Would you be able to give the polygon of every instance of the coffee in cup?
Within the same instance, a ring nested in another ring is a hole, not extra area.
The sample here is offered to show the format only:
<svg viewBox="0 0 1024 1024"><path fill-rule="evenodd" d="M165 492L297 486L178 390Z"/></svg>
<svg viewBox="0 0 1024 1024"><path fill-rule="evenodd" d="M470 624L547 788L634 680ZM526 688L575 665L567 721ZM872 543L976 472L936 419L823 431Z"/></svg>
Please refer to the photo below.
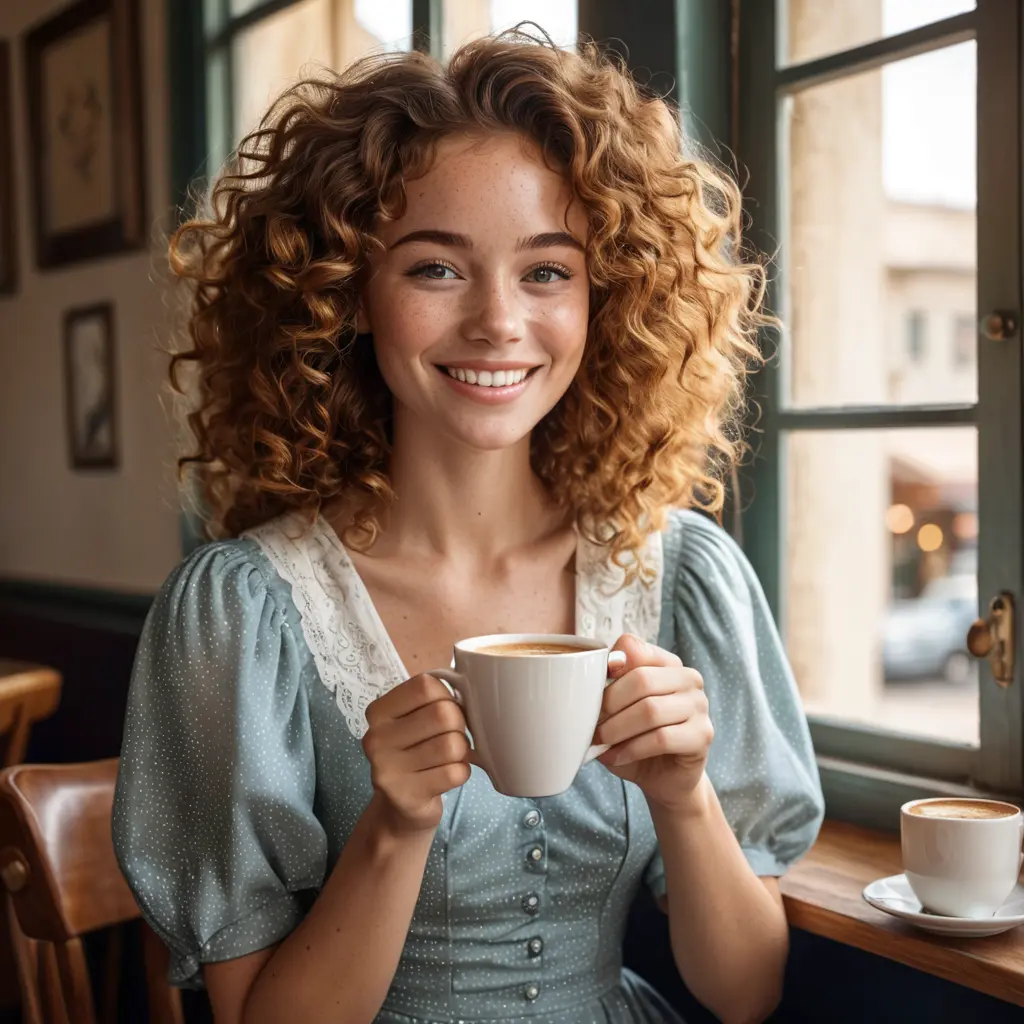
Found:
<svg viewBox="0 0 1024 1024"><path fill-rule="evenodd" d="M908 802L901 809L901 846L904 871L909 884L926 911L945 916L972 918L992 917L1013 891L1023 861L1024 817L1016 805L996 800L939 797Z"/></svg>
<svg viewBox="0 0 1024 1024"><path fill-rule="evenodd" d="M997 801L965 798L949 799L936 798L917 802L911 808L909 813L916 816L936 818L976 820L995 819L1012 816L1019 812L1015 806Z"/></svg>
<svg viewBox="0 0 1024 1024"><path fill-rule="evenodd" d="M568 635L536 634L500 634L462 640L454 646L454 669L433 669L427 673L445 682L463 707L473 745L473 761L487 772L496 790L512 797L539 797L555 795L568 789L580 768L608 748L591 744L600 712L610 664L626 660L623 652L612 652L599 641Z"/></svg>
<svg viewBox="0 0 1024 1024"><path fill-rule="evenodd" d="M574 653L581 649L578 645L565 644L552 642L508 642L475 648L478 653L494 655L511 656L537 656L544 655Z"/></svg>

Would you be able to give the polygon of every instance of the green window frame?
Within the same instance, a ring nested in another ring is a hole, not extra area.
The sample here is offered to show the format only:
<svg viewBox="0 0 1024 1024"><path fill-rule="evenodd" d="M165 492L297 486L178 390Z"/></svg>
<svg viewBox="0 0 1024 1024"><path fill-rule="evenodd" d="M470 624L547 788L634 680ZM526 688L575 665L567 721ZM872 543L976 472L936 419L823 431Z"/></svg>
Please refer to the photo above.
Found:
<svg viewBox="0 0 1024 1024"><path fill-rule="evenodd" d="M975 10L804 63L777 65L785 1L737 0L736 155L749 176L744 192L752 218L751 242L762 252L774 252L783 233L782 205L786 188L782 112L783 99L797 91L971 39L978 45L977 309L981 312L1021 310L1021 84L1022 6L1020 0L978 0ZM779 621L785 596L782 585L785 513L783 487L785 433L803 430L970 424L977 428L979 451L979 594L983 603L1002 590L1017 596L1019 624L1024 564L1024 434L1022 430L1022 364L1019 330L1007 342L978 338L978 402L919 406L792 408L784 404L778 355L756 377L760 441L749 475L755 499L743 515L744 546ZM810 718L829 815L884 829L898 828L898 807L904 800L929 794L983 792L1012 796L1024 793L1024 710L1020 681L1021 643L1018 629L1016 680L1006 689L995 684L986 662L980 672L980 746L914 738L875 728ZM770 283L769 306L780 309L780 280Z"/></svg>

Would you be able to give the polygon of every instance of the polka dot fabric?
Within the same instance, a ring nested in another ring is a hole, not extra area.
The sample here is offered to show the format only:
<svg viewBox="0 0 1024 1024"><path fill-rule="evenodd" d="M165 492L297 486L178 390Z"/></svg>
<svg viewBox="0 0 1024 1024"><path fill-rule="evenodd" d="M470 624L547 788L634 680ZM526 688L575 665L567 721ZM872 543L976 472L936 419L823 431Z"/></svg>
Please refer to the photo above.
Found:
<svg viewBox="0 0 1024 1024"><path fill-rule="evenodd" d="M320 682L289 588L253 539L207 544L173 572L154 603L141 640L131 686L113 823L117 857L145 916L172 951L172 982L201 985L201 964L237 957L285 939L309 907L371 795L368 763L328 688ZM530 1020L536 1024L679 1022L678 1016L646 983L621 967L621 945L628 909L641 883L660 896L666 887L654 829L642 793L595 762L583 768L567 794L534 800L504 797L476 767L466 785L447 795L402 958L378 1021L388 1024ZM665 533L660 642L703 673L717 731L707 769L748 860L758 874L779 874L811 845L822 817L822 800L809 738L791 675L758 584L744 557L724 533L701 516L675 512Z"/></svg>

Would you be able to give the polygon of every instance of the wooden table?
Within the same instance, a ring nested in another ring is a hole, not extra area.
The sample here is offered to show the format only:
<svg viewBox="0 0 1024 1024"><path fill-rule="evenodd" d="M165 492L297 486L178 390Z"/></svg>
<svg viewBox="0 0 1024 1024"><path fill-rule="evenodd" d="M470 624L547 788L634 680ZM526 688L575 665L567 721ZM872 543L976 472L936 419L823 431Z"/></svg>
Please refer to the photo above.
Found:
<svg viewBox="0 0 1024 1024"><path fill-rule="evenodd" d="M813 849L780 881L790 924L804 930L907 965L1024 1007L1024 926L987 938L958 939L931 935L874 908L862 899L862 890L870 881L902 872L899 837L827 820Z"/></svg>

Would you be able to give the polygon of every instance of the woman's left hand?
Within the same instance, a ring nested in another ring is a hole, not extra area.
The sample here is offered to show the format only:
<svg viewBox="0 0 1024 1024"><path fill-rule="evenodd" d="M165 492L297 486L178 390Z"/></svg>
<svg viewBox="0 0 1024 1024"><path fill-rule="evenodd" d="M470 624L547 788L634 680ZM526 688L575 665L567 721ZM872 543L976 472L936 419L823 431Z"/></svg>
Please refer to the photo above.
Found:
<svg viewBox="0 0 1024 1024"><path fill-rule="evenodd" d="M601 716L594 742L612 745L598 759L616 775L639 786L649 801L668 808L681 807L693 799L702 778L713 733L702 676L695 670L683 666L678 656L627 633L612 648L626 653L626 663L611 672L615 679L605 689Z"/></svg>

